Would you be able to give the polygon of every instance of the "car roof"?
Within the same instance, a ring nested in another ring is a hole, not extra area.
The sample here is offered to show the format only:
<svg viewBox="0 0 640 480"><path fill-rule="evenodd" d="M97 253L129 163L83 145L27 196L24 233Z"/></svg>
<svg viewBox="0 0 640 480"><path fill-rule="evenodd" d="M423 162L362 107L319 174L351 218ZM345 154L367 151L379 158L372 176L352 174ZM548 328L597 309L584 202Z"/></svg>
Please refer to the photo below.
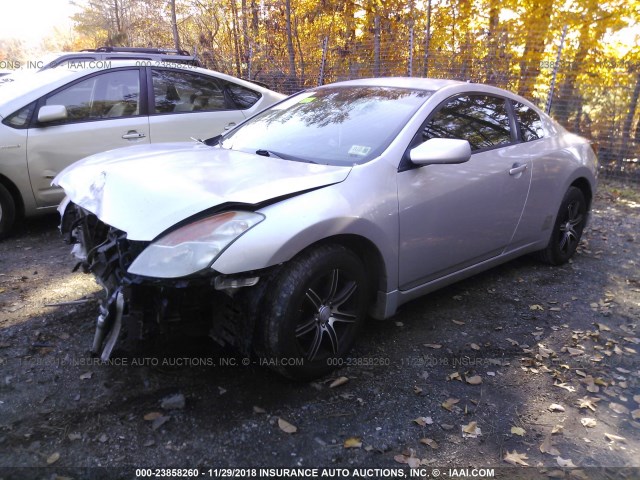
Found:
<svg viewBox="0 0 640 480"><path fill-rule="evenodd" d="M543 111L536 106L533 102L510 91L497 87L491 85L453 80L440 79L416 77L379 77L373 78L350 80L326 85L327 87L336 86L371 86L397 88L406 88L437 92L439 97L467 92L477 92L497 95L507 97L525 104L530 107L532 107L540 114L547 116Z"/></svg>
<svg viewBox="0 0 640 480"><path fill-rule="evenodd" d="M20 79L0 86L0 116L6 117L18 109L43 95L90 73L108 69L132 67L138 67L146 65L147 60L119 60L75 61L71 60L56 67L30 73L20 77ZM262 93L271 92L270 90L252 82L214 71L181 63L163 62L157 67L177 69L214 76ZM156 66L152 61L150 66Z"/></svg>
<svg viewBox="0 0 640 480"><path fill-rule="evenodd" d="M453 80L449 80L415 77L378 77L376 78L370 78L344 81L331 84L337 86L374 86L387 87L408 88L435 91L439 90L443 88L458 85L468 85L470 83Z"/></svg>

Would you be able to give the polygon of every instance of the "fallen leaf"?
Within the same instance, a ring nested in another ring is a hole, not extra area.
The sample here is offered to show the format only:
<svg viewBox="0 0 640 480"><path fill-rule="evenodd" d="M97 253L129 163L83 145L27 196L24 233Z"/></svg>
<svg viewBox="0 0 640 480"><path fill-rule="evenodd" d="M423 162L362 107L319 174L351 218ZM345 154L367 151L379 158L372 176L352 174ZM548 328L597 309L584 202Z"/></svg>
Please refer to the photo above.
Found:
<svg viewBox="0 0 640 480"><path fill-rule="evenodd" d="M472 343L471 342L470 347L475 350L480 350L480 346L476 345L478 344Z"/></svg>
<svg viewBox="0 0 640 480"><path fill-rule="evenodd" d="M163 414L159 412L152 412L145 414L144 417L143 417L145 421L152 421L162 416L163 416Z"/></svg>
<svg viewBox="0 0 640 480"><path fill-rule="evenodd" d="M481 430L477 425L477 421L473 421L468 424L461 426L462 430L462 436L465 438L476 438L481 435L482 435Z"/></svg>
<svg viewBox="0 0 640 480"><path fill-rule="evenodd" d="M513 346L519 346L519 342L517 342L517 341L510 338L506 338L506 340L510 342Z"/></svg>
<svg viewBox="0 0 640 480"><path fill-rule="evenodd" d="M640 395L634 395L634 397L633 398L636 403L640 405Z"/></svg>
<svg viewBox="0 0 640 480"><path fill-rule="evenodd" d="M439 448L439 447L438 443L434 440L430 438L422 438L419 442L429 446L434 450Z"/></svg>
<svg viewBox="0 0 640 480"><path fill-rule="evenodd" d="M424 427L424 426L433 424L433 421L431 417L419 417L415 419L412 421L416 423L419 425Z"/></svg>
<svg viewBox="0 0 640 480"><path fill-rule="evenodd" d="M335 388L342 385L346 384L349 380L349 378L344 376L341 376L333 381L329 386L329 388Z"/></svg>
<svg viewBox="0 0 640 480"><path fill-rule="evenodd" d="M448 398L446 401L441 404L442 407L451 412L452 411L452 407L460 401L459 399L452 398Z"/></svg>
<svg viewBox="0 0 640 480"><path fill-rule="evenodd" d="M600 331L611 331L611 330L607 325L600 323L595 323L595 324Z"/></svg>
<svg viewBox="0 0 640 480"><path fill-rule="evenodd" d="M440 344L423 344L423 346L434 349L439 349L443 346Z"/></svg>
<svg viewBox="0 0 640 480"><path fill-rule="evenodd" d="M465 325L465 322L463 321L456 320L452 320L453 323L457 325Z"/></svg>
<svg viewBox="0 0 640 480"><path fill-rule="evenodd" d="M631 413L632 418L635 420L640 418L640 409L635 409L637 410L633 410Z"/></svg>
<svg viewBox="0 0 640 480"><path fill-rule="evenodd" d="M564 383L554 383L554 386L565 389L566 390L572 393L576 391L575 387L574 387L563 382Z"/></svg>
<svg viewBox="0 0 640 480"><path fill-rule="evenodd" d="M548 406L548 409L553 412L564 412L565 410L565 409L562 405L556 404L552 404Z"/></svg>
<svg viewBox="0 0 640 480"><path fill-rule="evenodd" d="M618 441L625 442L626 440L626 438L619 436L607 433L604 433L605 437L610 441Z"/></svg>
<svg viewBox="0 0 640 480"><path fill-rule="evenodd" d="M347 439L346 439L343 444L344 448L361 448L362 446L362 442L360 438L355 437L351 437Z"/></svg>
<svg viewBox="0 0 640 480"><path fill-rule="evenodd" d="M420 459L416 458L414 454L413 450L411 450L411 454L409 455L402 454L394 456L394 460L399 463L403 464L407 464L411 468L418 468L421 463Z"/></svg>
<svg viewBox="0 0 640 480"><path fill-rule="evenodd" d="M529 306L529 309L533 311L544 311L544 307L542 305L536 304L534 304Z"/></svg>
<svg viewBox="0 0 640 480"><path fill-rule="evenodd" d="M582 350L577 348L567 347L566 346L566 350L571 356L575 356L583 354L585 352Z"/></svg>
<svg viewBox="0 0 640 480"><path fill-rule="evenodd" d="M463 426L463 432L466 433L474 433L476 429L477 425L477 421L473 421L468 424L469 425Z"/></svg>
<svg viewBox="0 0 640 480"><path fill-rule="evenodd" d="M625 406L614 402L609 403L609 408L615 412L615 413L622 414L627 414L629 413L629 409Z"/></svg>
<svg viewBox="0 0 640 480"><path fill-rule="evenodd" d="M407 464L407 459L410 458L404 455L396 455L395 454L394 459L397 463L406 464Z"/></svg>
<svg viewBox="0 0 640 480"><path fill-rule="evenodd" d="M524 436L526 432L523 428L514 426L512 426L511 429L511 433L514 434L521 436Z"/></svg>
<svg viewBox="0 0 640 480"><path fill-rule="evenodd" d="M81 374L79 378L82 380L84 380L91 379L91 378L93 374L92 372L87 372L82 374Z"/></svg>
<svg viewBox="0 0 640 480"><path fill-rule="evenodd" d="M82 435L79 433L71 433L69 435L68 433L68 438L71 442L72 441L78 440L82 438Z"/></svg>
<svg viewBox="0 0 640 480"><path fill-rule="evenodd" d="M593 411L597 410L596 409L596 405L600 400L600 398L592 397L584 397L578 400L578 408L581 409L587 408Z"/></svg>
<svg viewBox="0 0 640 480"><path fill-rule="evenodd" d="M552 432L552 435L556 434L564 432L563 431L563 426L559 424L556 424L552 429L551 434Z"/></svg>
<svg viewBox="0 0 640 480"><path fill-rule="evenodd" d="M151 426L152 430L156 430L158 429L168 421L169 421L170 417L168 416L162 416L162 415L154 419Z"/></svg>
<svg viewBox="0 0 640 480"><path fill-rule="evenodd" d="M421 390L423 389L417 386L414 386L413 389L415 394L421 394L423 390Z"/></svg>
<svg viewBox="0 0 640 480"><path fill-rule="evenodd" d="M253 412L257 414L262 414L266 413L266 410L258 406L253 406Z"/></svg>
<svg viewBox="0 0 640 480"><path fill-rule="evenodd" d="M482 378L478 375L474 375L476 376L469 377L465 377L466 382L469 384L474 385L478 385L482 383Z"/></svg>
<svg viewBox="0 0 640 480"><path fill-rule="evenodd" d="M453 425L447 424L440 424L440 426L443 430L448 431L452 430L454 427Z"/></svg>
<svg viewBox="0 0 640 480"><path fill-rule="evenodd" d="M514 450L513 452L507 452L506 456L504 457L504 461L513 465L529 466L530 465L524 461L529 459L526 454L522 454L518 453Z"/></svg>
<svg viewBox="0 0 640 480"><path fill-rule="evenodd" d="M447 376L448 380L457 380L462 381L462 379L459 373L457 372L455 372Z"/></svg>
<svg viewBox="0 0 640 480"><path fill-rule="evenodd" d="M587 428L592 428L596 427L597 423L595 419L587 417L585 417L581 419L581 424Z"/></svg>
<svg viewBox="0 0 640 480"><path fill-rule="evenodd" d="M540 452L543 453L549 454L554 456L558 456L560 453L553 445L553 443L551 439L551 436L547 436L543 442L539 447Z"/></svg>
<svg viewBox="0 0 640 480"><path fill-rule="evenodd" d="M565 472L562 470L553 470L546 473L547 477L551 478L555 478L564 479L565 477Z"/></svg>
<svg viewBox="0 0 640 480"><path fill-rule="evenodd" d="M278 425L281 430L286 433L291 434L296 433L297 431L297 427L296 427L282 418L278 418Z"/></svg>
<svg viewBox="0 0 640 480"><path fill-rule="evenodd" d="M47 465L50 465L56 462L60 459L60 453L56 452L55 452L48 457L46 461Z"/></svg>
<svg viewBox="0 0 640 480"><path fill-rule="evenodd" d="M558 456L556 460L559 466L565 468L573 468L577 467L573 463L571 459L563 459L562 457Z"/></svg>

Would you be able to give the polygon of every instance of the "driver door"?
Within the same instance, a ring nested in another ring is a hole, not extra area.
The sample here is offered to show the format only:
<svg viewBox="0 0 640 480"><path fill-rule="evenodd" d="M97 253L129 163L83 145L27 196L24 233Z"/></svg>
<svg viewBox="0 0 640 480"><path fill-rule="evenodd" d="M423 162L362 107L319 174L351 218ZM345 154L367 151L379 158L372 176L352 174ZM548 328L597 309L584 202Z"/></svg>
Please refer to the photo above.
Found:
<svg viewBox="0 0 640 480"><path fill-rule="evenodd" d="M501 254L511 241L523 211L531 180L531 161L520 157L511 116L505 99L483 94L465 94L448 100L428 118L412 147L431 138L458 138L470 141L472 152L470 160L463 164L435 165L407 169L398 173L399 218L400 222L399 283L401 290L407 290L441 278Z"/></svg>

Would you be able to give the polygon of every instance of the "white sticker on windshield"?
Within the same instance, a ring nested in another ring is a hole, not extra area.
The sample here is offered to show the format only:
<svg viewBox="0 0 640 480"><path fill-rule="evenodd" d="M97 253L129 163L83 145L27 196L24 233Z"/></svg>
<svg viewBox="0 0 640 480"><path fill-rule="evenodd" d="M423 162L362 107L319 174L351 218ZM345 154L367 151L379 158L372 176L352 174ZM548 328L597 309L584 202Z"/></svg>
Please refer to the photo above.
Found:
<svg viewBox="0 0 640 480"><path fill-rule="evenodd" d="M371 151L371 147L366 146L354 145L349 149L348 153L351 155L365 156Z"/></svg>

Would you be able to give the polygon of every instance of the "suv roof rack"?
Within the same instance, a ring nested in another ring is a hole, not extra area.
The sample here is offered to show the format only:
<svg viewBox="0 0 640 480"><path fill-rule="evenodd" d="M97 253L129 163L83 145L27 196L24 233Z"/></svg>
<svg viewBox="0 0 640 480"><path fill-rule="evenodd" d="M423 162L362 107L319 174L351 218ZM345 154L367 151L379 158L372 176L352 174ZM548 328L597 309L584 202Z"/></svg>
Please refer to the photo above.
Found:
<svg viewBox="0 0 640 480"><path fill-rule="evenodd" d="M93 49L84 49L80 51L86 52L107 53L136 53L159 54L187 56L191 55L188 51L184 50L157 48L133 47L119 47L104 46Z"/></svg>

